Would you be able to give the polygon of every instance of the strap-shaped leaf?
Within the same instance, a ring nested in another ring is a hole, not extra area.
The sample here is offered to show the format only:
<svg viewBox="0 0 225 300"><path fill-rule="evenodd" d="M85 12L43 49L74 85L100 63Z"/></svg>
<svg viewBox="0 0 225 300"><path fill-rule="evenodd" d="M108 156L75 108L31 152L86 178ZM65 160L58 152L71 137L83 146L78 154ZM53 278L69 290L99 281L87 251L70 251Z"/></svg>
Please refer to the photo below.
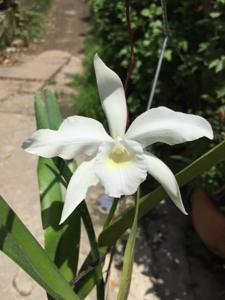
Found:
<svg viewBox="0 0 225 300"><path fill-rule="evenodd" d="M220 162L225 160L225 141L223 141L190 164L176 175L180 188L194 179L210 169L213 166ZM99 251L103 257L106 253L108 246L113 245L126 230L131 226L132 220L134 216L134 208L131 207L125 210L122 215L115 219L113 223L102 232L99 237ZM165 192L162 187L158 187L152 192L148 194L141 198L140 202L139 211L139 219L146 214L158 204L162 200L167 196ZM91 290L94 286L94 273L90 272L85 276L77 287L76 291L80 298L83 299L89 294Z"/></svg>
<svg viewBox="0 0 225 300"><path fill-rule="evenodd" d="M40 129L49 128L49 122L48 113L46 108L46 104L44 100L43 94L41 92L37 92L35 96L35 107L36 123L37 129Z"/></svg>
<svg viewBox="0 0 225 300"><path fill-rule="evenodd" d="M54 93L48 90L46 90L45 93L45 99L47 114L49 126L48 128L52 129L53 130L57 130L61 124L63 120L57 100Z"/></svg>
<svg viewBox="0 0 225 300"><path fill-rule="evenodd" d="M75 294L72 289L49 258L45 252L36 240L10 207L8 205L0 195L0 249L23 269L36 281L56 300L74 300L79 299Z"/></svg>
<svg viewBox="0 0 225 300"><path fill-rule="evenodd" d="M40 191L42 214L42 221L45 238L45 249L50 257L60 269L66 279L69 281L75 277L77 268L79 253L80 229L80 217L78 212L76 210L64 224L59 226L59 223L62 210L65 189L61 174L55 164L51 159L39 158L38 167L38 176ZM63 120L55 95L51 91L47 91L44 93L38 93L35 98L35 107L37 128L40 129L49 128L53 130L57 130ZM73 162L68 162L69 168L74 170L75 166Z"/></svg>

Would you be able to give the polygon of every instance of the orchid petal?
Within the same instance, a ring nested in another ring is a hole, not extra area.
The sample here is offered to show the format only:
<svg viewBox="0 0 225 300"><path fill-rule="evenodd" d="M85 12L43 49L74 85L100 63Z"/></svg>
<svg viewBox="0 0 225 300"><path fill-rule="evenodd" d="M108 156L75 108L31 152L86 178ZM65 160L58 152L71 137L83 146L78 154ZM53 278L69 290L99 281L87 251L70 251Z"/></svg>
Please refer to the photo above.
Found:
<svg viewBox="0 0 225 300"><path fill-rule="evenodd" d="M96 174L103 185L105 189L106 194L112 197L118 198L124 195L130 195L136 192L138 187L145 179L147 175L147 170L145 164L145 160L143 154L143 150L140 144L133 141L121 141L120 145L125 148L127 152L125 152L117 156L117 152L113 153L113 148L115 145L108 143L102 144L96 157L96 161L94 166Z"/></svg>
<svg viewBox="0 0 225 300"><path fill-rule="evenodd" d="M85 199L88 188L97 184L99 181L97 177L94 172L93 166L94 162L94 158L90 161L86 161L81 164L77 169L73 175L70 181L66 192L65 201L61 218L60 223L60 224L64 222L79 204Z"/></svg>
<svg viewBox="0 0 225 300"><path fill-rule="evenodd" d="M170 198L179 209L185 214L187 214L187 213L184 207L181 196L179 187L175 177L171 170L158 158L152 154L148 153L148 154L144 155L146 160L148 173L154 177L162 186L167 193Z"/></svg>
<svg viewBox="0 0 225 300"><path fill-rule="evenodd" d="M37 131L28 139L24 142L22 146L24 150L30 153L49 158L57 156L61 157L65 159L70 159L81 153L89 155L93 155L97 150L100 144L103 142L112 141L111 137L107 134L104 128L101 123L93 119L79 116L75 116L65 119L61 125L58 131L47 129L41 129Z"/></svg>
<svg viewBox="0 0 225 300"><path fill-rule="evenodd" d="M145 147L152 144L156 142L161 142L166 143L170 145L181 143L194 140L204 136L210 139L213 139L213 132L211 126L208 121L203 118L199 116L174 111L165 107L157 107L159 108L154 108L147 111L136 118L129 128L125 136L126 138L134 140L140 143Z"/></svg>
<svg viewBox="0 0 225 300"><path fill-rule="evenodd" d="M99 93L102 104L103 109L106 115L108 121L110 132L113 138L115 138L118 136L122 137L125 133L127 120L127 108L125 95L123 85L118 75L105 65L101 59L95 54L94 61L94 65Z"/></svg>

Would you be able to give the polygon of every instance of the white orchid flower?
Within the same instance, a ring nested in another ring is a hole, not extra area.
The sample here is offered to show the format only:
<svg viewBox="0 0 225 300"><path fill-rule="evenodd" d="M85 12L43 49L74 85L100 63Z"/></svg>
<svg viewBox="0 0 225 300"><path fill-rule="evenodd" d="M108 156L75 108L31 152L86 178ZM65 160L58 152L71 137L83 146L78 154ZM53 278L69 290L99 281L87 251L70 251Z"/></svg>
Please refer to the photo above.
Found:
<svg viewBox="0 0 225 300"><path fill-rule="evenodd" d="M152 108L137 117L126 132L127 114L127 107L123 85L118 75L105 65L101 59L96 55L94 59L94 64L98 88L103 109L107 118L111 137L105 130L101 123L93 119L80 116L75 116L65 119L57 131L46 129L37 130L29 139L24 142L23 147L27 152L49 158L58 156L64 159L71 159L82 153L91 156L91 160L85 161L79 166L69 182L60 223L64 222L73 211L85 198L88 188L95 185L99 182L104 186L106 195L118 198L124 195L130 195L135 193L141 183L146 179L147 173L151 175L160 183L176 206L186 215L185 209L183 205L178 184L175 177L169 168L159 159L154 155L143 150L148 146L158 142L163 142L171 145L194 140L204 136L213 139L213 132L210 124L202 117L174 111L165 107Z"/></svg>

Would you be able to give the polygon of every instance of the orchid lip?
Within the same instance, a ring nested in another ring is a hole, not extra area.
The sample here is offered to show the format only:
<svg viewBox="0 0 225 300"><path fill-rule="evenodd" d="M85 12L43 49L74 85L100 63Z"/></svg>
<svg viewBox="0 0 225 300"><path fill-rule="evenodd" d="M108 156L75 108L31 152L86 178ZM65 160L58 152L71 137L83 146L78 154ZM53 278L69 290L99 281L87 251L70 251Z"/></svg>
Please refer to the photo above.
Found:
<svg viewBox="0 0 225 300"><path fill-rule="evenodd" d="M124 146L120 143L116 142L114 146L111 151L109 151L107 162L111 167L115 167L124 165L130 162L134 157L126 148L125 146Z"/></svg>
<svg viewBox="0 0 225 300"><path fill-rule="evenodd" d="M96 174L105 189L105 193L112 197L118 198L122 195L130 195L136 192L138 187L145 179L147 175L147 170L145 164L145 160L143 154L142 146L138 143L134 141L128 141L121 139L121 142L116 141L112 144L113 143L105 143L101 145L96 156L95 171Z"/></svg>

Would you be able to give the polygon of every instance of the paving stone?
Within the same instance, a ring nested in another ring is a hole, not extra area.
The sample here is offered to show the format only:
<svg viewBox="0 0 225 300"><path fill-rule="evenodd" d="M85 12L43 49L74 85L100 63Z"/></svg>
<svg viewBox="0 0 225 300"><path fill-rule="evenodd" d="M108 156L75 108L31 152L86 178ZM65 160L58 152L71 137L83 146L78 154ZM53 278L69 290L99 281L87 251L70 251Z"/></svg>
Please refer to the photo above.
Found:
<svg viewBox="0 0 225 300"><path fill-rule="evenodd" d="M24 93L26 94L30 94L34 95L34 93L42 88L44 84L42 81L34 81L20 80L16 80L0 79L0 102L7 99L8 98L13 95L18 94Z"/></svg>
<svg viewBox="0 0 225 300"><path fill-rule="evenodd" d="M12 92L9 88L9 86L6 86L4 82L0 80L0 102L8 97L8 96L12 94Z"/></svg>
<svg viewBox="0 0 225 300"><path fill-rule="evenodd" d="M12 280L18 270L19 269L17 265L10 260L4 253L0 252L0 271L1 269L0 276L0 291L1 299L8 300L15 300L16 298L12 293ZM4 270L4 272L1 271ZM7 273L6 271L7 269Z"/></svg>
<svg viewBox="0 0 225 300"><path fill-rule="evenodd" d="M9 91L9 94L22 93L34 94L34 93L42 88L44 84L42 81L38 81L22 80L15 80L11 79L11 80L6 79L2 79L1 81L0 79L0 86L3 86L5 91L6 90Z"/></svg>
<svg viewBox="0 0 225 300"><path fill-rule="evenodd" d="M71 55L70 53L64 51L58 50L47 50L49 51L45 51L37 56L36 55L35 61L38 62L49 64L53 64L58 66L63 65L68 61Z"/></svg>
<svg viewBox="0 0 225 300"><path fill-rule="evenodd" d="M31 61L24 63L18 63L13 66L3 67L0 68L0 78L17 79L24 80L34 80L45 81L52 77L66 62L69 58L68 53L61 51L57 51L53 50L44 52Z"/></svg>
<svg viewBox="0 0 225 300"><path fill-rule="evenodd" d="M32 290L30 294L25 297L25 296L20 295L20 293L15 289L13 281L19 272L22 272L16 264L3 253L1 251L0 256L0 271L1 269L0 276L0 299L3 300L32 300L36 299L41 300L47 300L47 298L44 290L36 283L31 279L29 277L26 279L32 282Z"/></svg>
<svg viewBox="0 0 225 300"><path fill-rule="evenodd" d="M82 64L82 57L76 57L72 56L69 61L54 78L55 84L55 85L60 86L66 86L73 80L74 76L74 74L81 74L83 69Z"/></svg>
<svg viewBox="0 0 225 300"><path fill-rule="evenodd" d="M34 95L30 94L15 94L11 96L9 96L4 102L3 100L0 106L0 112L23 114L30 115L34 115Z"/></svg>
<svg viewBox="0 0 225 300"><path fill-rule="evenodd" d="M36 80L45 81L49 79L56 72L60 66L54 65L50 65L50 66L43 62L42 63L34 61L33 62L29 62L25 64L19 64L9 67L2 67L0 70L0 77L2 78L26 80Z"/></svg>
<svg viewBox="0 0 225 300"><path fill-rule="evenodd" d="M31 135L35 128L35 121L32 116L20 115L21 114L0 113L0 136L4 137L4 141L0 145L0 183L1 181L0 189L0 193L15 210L18 215L21 216L26 225L31 229L34 234L39 231L41 231L39 196L38 187L36 177L36 163L37 159L35 156L27 154L26 152L21 149L21 145L26 138Z"/></svg>
<svg viewBox="0 0 225 300"><path fill-rule="evenodd" d="M36 59L37 55L32 55L25 52L24 53L22 52L19 57L20 64L21 63L26 63L32 61Z"/></svg>
<svg viewBox="0 0 225 300"><path fill-rule="evenodd" d="M24 139L26 139L35 129L35 119L31 116L7 113L0 113L0 136L3 137L4 143L0 143L0 193L6 200L41 244L43 244L43 236L41 226L40 211L39 196L36 175L36 164L37 158L24 152L20 147ZM20 295L16 289L12 287L15 277L19 270L18 266L2 253L0 253L0 270L7 270L7 272L0 272L0 282L1 300L22 300L24 297ZM47 299L44 290L37 285L32 279L29 279L33 286L31 294L25 298L27 299L28 300L38 299L43 300Z"/></svg>
<svg viewBox="0 0 225 300"><path fill-rule="evenodd" d="M27 296L31 294L33 289L33 285L32 280L23 270L19 269L13 280L13 284L15 288L21 296Z"/></svg>
<svg viewBox="0 0 225 300"><path fill-rule="evenodd" d="M76 57L72 56L67 64L64 66L62 68L56 75L44 88L49 89L53 91L58 95L59 95L59 99L60 101L62 97L62 102L61 100L62 105L67 107L71 112L71 108L74 106L74 102L71 98L75 93L75 92L74 88L69 86L69 85L74 78L75 73L79 74L81 73L83 68L82 65L82 59L80 55L80 57Z"/></svg>

